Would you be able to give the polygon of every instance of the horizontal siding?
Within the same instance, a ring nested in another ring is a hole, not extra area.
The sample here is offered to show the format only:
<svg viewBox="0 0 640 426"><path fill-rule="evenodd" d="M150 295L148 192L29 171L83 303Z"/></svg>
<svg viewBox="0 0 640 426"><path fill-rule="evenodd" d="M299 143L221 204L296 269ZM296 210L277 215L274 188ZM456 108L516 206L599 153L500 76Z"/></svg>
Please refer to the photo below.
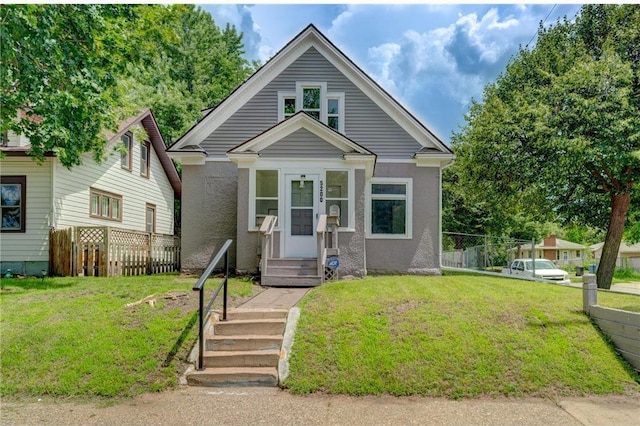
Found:
<svg viewBox="0 0 640 426"><path fill-rule="evenodd" d="M277 123L277 91L295 91L296 81L327 82L327 91L332 92L345 92L345 132L346 136L375 153L381 158L411 158L422 146L365 94L361 91L314 48L311 48L299 58L242 107L228 120L200 144L211 155L223 155L230 149L253 137Z"/></svg>
<svg viewBox="0 0 640 426"><path fill-rule="evenodd" d="M262 158L271 158L275 157L284 158L293 158L297 157L312 158L342 158L343 152L338 148L305 129L299 129L277 142L259 152Z"/></svg>
<svg viewBox="0 0 640 426"><path fill-rule="evenodd" d="M96 164L89 155L83 155L83 164L68 170L56 163L54 204L56 228L65 228L71 226L111 226L141 231L145 231L145 213L146 203L156 204L156 233L173 234L174 193L152 145L151 149L151 157L150 178L140 177L140 144L134 141L133 148L132 171L123 170L120 165L120 154L112 151L112 147L107 147L108 157L100 164ZM122 222L94 218L90 218L90 187L122 196Z"/></svg>
<svg viewBox="0 0 640 426"><path fill-rule="evenodd" d="M26 176L26 229L24 233L0 233L0 260L5 261L48 261L48 236L51 213L51 159L47 159L41 166L27 157L7 157L0 160L0 173L4 176Z"/></svg>

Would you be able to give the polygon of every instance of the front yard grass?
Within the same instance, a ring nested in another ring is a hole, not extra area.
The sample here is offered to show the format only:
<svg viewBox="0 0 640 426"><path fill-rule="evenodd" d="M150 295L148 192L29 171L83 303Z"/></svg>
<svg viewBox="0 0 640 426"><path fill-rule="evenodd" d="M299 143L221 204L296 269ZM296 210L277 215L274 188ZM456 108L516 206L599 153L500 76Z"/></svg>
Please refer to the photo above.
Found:
<svg viewBox="0 0 640 426"><path fill-rule="evenodd" d="M301 303L302 312L290 358L290 375L284 384L294 393L323 392L354 395L377 394L443 396L451 398L463 398L483 396L508 396L512 397L599 394L638 392L639 376L622 360L582 312L582 294L580 289L548 284L493 277L455 274L441 277L384 276L326 284L310 292ZM599 292L599 303L604 306L640 311L640 296Z"/></svg>
<svg viewBox="0 0 640 426"><path fill-rule="evenodd" d="M197 278L169 274L136 277L98 278L46 278L2 279L0 331L1 384L0 391L1 396L50 395L54 396L129 397L144 392L157 391L176 386L178 375L184 371L182 364L197 338L197 318L198 294L191 289ZM251 295L260 288L247 281L235 279L229 283L230 298L237 303ZM220 278L209 280L205 288L210 296L220 282ZM154 303L141 302L130 306L126 305L144 300L148 296L153 296Z"/></svg>

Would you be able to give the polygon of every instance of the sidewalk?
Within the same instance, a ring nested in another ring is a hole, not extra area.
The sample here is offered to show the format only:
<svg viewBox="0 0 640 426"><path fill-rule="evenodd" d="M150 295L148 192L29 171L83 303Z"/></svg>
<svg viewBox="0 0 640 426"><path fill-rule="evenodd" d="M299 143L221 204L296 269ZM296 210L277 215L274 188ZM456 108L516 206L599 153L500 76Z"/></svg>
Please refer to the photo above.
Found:
<svg viewBox="0 0 640 426"><path fill-rule="evenodd" d="M182 387L176 390L155 394L148 394L110 406L100 403L74 403L51 399L16 402L2 402L0 420L1 425L183 425L187 424L218 425L404 425L535 425L556 426L587 425L616 426L637 425L640 418L640 395L574 398L562 398L557 401L540 398L512 399L503 398L491 399L486 398L457 401L438 398L378 396L358 397L323 395L295 396L276 388L194 388Z"/></svg>

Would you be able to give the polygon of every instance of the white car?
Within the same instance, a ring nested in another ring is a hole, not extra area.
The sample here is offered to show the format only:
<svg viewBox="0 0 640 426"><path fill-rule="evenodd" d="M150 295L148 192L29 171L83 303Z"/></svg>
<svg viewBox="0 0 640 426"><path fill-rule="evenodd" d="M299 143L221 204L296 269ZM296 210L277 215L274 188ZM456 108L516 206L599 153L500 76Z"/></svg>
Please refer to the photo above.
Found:
<svg viewBox="0 0 640 426"><path fill-rule="evenodd" d="M511 264L509 268L504 268L503 273L512 274L510 275L522 276L551 281L561 284L571 284L567 272L558 268L550 261L546 259L535 259L535 274L534 271L534 260L530 259L515 259Z"/></svg>

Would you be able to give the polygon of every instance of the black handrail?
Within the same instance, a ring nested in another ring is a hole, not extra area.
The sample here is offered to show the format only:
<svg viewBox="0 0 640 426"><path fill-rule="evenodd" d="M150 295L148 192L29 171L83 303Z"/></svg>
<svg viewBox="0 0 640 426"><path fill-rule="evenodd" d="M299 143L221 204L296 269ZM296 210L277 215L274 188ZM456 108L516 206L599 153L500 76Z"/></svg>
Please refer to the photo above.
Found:
<svg viewBox="0 0 640 426"><path fill-rule="evenodd" d="M209 263L207 267L197 282L193 287L193 291L199 291L199 325L198 358L198 370L203 370L204 336L204 325L209 318L211 307L222 288L224 288L223 295L223 311L222 320L227 321L227 287L229 273L228 250L233 241L228 239ZM216 266L219 262L224 255L224 276L223 280L214 293L205 311L204 307L204 286L205 282L211 274Z"/></svg>

